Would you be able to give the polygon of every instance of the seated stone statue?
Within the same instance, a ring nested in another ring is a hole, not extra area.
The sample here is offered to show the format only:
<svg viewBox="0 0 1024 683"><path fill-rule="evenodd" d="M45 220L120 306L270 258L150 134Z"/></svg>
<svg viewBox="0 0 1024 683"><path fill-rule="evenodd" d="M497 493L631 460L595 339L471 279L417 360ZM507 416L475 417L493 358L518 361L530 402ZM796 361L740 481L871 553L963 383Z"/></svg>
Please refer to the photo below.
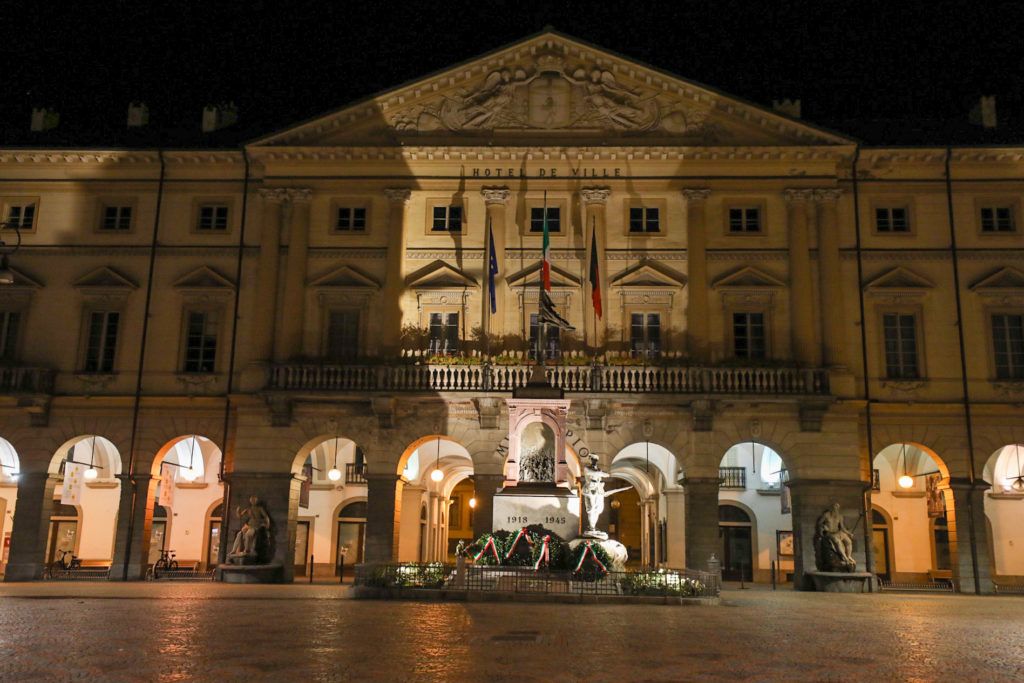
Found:
<svg viewBox="0 0 1024 683"><path fill-rule="evenodd" d="M830 509L825 510L817 520L815 536L815 546L816 564L819 571L830 571L853 572L856 568L856 562L852 556L853 548L853 535L845 526L839 504L835 503Z"/></svg>
<svg viewBox="0 0 1024 683"><path fill-rule="evenodd" d="M270 519L263 505L257 496L250 496L248 507L239 506L237 512L240 519L244 521L242 528L236 534L228 559L236 563L255 563L259 561L262 548L269 533Z"/></svg>

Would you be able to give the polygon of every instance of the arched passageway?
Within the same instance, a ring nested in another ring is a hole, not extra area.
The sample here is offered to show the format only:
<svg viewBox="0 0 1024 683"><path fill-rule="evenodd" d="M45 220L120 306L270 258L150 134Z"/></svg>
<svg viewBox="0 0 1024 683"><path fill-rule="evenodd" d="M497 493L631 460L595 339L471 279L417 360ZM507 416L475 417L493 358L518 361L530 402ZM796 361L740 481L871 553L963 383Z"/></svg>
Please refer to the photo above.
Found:
<svg viewBox="0 0 1024 683"><path fill-rule="evenodd" d="M991 485L985 496L984 503L985 513L990 523L993 580L998 584L1024 584L1024 493L1024 444L1012 443L999 448L989 457L984 469L984 480Z"/></svg>

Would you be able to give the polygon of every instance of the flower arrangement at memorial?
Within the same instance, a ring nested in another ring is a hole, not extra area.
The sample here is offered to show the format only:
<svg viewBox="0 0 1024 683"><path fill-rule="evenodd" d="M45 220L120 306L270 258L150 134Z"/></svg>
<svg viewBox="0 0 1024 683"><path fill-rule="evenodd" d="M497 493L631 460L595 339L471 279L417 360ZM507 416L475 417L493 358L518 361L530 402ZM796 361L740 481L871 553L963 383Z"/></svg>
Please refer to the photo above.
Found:
<svg viewBox="0 0 1024 683"><path fill-rule="evenodd" d="M575 547L571 555L571 567L574 578L585 581L596 581L608 574L612 561L610 555L598 541L586 540Z"/></svg>
<svg viewBox="0 0 1024 683"><path fill-rule="evenodd" d="M536 571L543 569L565 569L567 564L567 544L560 536L540 525L532 525L513 532L501 530L482 535L474 544L474 551L471 555L475 564L491 566L516 566L531 567Z"/></svg>
<svg viewBox="0 0 1024 683"><path fill-rule="evenodd" d="M705 584L697 580L682 576L676 572L662 568L655 571L631 571L620 579L620 585L625 593L635 595L677 596L683 597L703 595L706 589Z"/></svg>

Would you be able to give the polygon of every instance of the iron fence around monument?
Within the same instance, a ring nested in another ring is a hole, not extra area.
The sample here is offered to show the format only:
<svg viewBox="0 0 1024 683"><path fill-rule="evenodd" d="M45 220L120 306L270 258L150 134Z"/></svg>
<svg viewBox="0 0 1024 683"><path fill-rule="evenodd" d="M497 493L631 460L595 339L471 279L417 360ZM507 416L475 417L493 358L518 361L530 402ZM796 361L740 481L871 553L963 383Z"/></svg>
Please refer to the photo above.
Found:
<svg viewBox="0 0 1024 683"><path fill-rule="evenodd" d="M492 566L467 564L460 573L457 565L437 563L382 563L356 565L355 585L391 589L463 590L470 592L493 592L540 595L589 595L714 598L719 596L721 584L718 574L686 569L659 569L620 571L605 571L591 566L579 571L562 570L546 571L523 566Z"/></svg>

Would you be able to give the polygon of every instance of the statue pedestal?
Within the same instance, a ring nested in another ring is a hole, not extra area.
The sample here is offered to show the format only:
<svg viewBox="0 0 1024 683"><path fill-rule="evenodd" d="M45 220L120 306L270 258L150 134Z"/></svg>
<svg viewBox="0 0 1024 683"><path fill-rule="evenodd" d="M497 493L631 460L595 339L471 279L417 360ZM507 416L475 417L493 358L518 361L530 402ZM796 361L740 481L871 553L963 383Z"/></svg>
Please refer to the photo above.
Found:
<svg viewBox="0 0 1024 683"><path fill-rule="evenodd" d="M869 582L873 575L868 572L834 572L806 571L806 576L812 579L816 591L838 593L861 593L870 592Z"/></svg>
<svg viewBox="0 0 1024 683"><path fill-rule="evenodd" d="M235 564L222 564L217 567L215 574L215 579L226 583L245 583L249 584L260 583L283 583L283 566L279 564L251 564L247 565Z"/></svg>
<svg viewBox="0 0 1024 683"><path fill-rule="evenodd" d="M524 527L532 525L540 525L550 530L567 540L578 536L580 525L580 501L577 495L565 488L541 484L521 484L514 487L508 487L493 496L493 531L503 530L515 532Z"/></svg>

